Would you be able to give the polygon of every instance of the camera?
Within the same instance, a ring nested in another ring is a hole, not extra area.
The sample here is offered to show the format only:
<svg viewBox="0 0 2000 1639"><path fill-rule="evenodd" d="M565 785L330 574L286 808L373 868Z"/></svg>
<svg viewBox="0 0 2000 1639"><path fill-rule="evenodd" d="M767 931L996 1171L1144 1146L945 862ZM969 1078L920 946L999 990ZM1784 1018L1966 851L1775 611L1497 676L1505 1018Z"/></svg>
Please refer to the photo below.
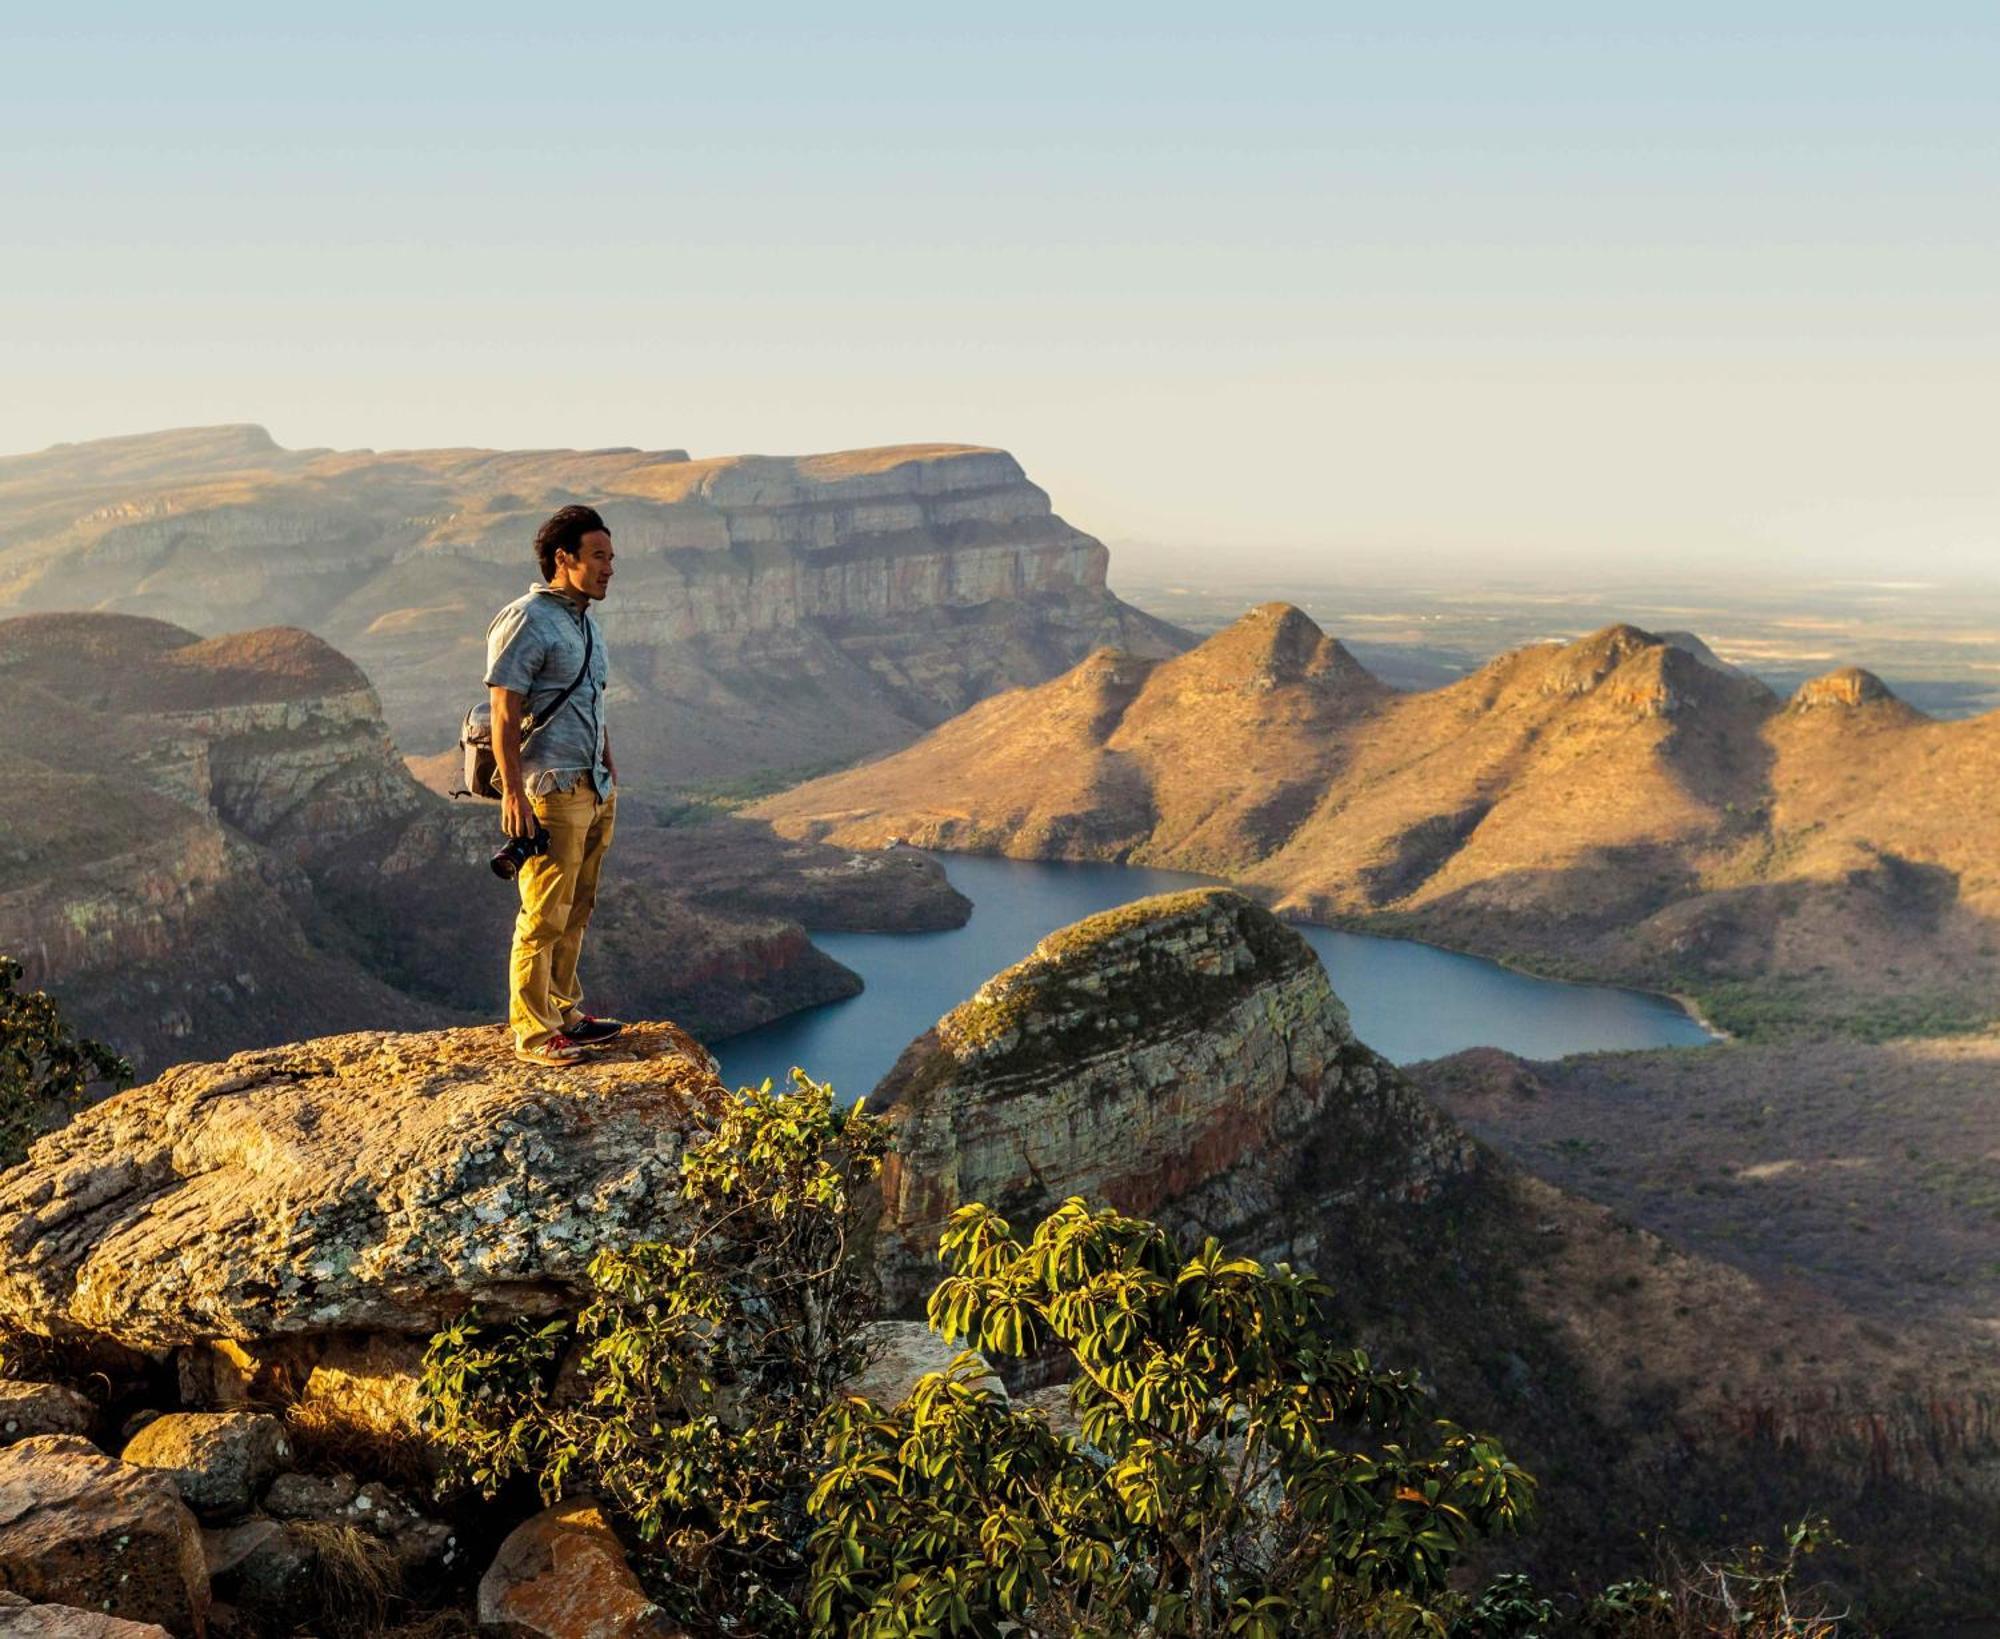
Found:
<svg viewBox="0 0 2000 1639"><path fill-rule="evenodd" d="M495 875L504 880L513 880L521 867L531 858L544 855L549 851L550 835L546 828L538 826L533 836L509 838L503 847L492 855L490 865Z"/></svg>

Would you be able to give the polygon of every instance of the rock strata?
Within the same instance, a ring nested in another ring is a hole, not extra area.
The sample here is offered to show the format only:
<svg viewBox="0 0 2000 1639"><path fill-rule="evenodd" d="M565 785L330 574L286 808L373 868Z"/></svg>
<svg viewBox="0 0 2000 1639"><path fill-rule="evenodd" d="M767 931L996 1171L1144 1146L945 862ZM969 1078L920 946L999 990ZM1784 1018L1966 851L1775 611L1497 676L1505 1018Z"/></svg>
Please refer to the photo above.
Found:
<svg viewBox="0 0 2000 1639"><path fill-rule="evenodd" d="M0 1179L0 1315L36 1334L109 1336L134 1347L167 1348L224 1339L253 1344L358 1331L425 1334L472 1306L493 1317L547 1313L574 1301L587 1286L584 1270L597 1247L676 1232L679 1160L686 1134L724 1095L707 1053L673 1025L634 1028L618 1052L576 1069L540 1070L516 1062L502 1028L333 1037L178 1069L106 1102L35 1145L26 1162Z"/></svg>
<svg viewBox="0 0 2000 1639"><path fill-rule="evenodd" d="M937 1237L956 1207L977 1200L1004 1212L1021 1232L1070 1194L1256 1248L1271 1244L1302 1171L1316 1170L1322 1196L1337 1195L1342 1180L1383 1197L1424 1192L1461 1165L1461 1141L1354 1035L1315 955L1297 934L1240 894L1217 887L1151 899L1082 921L1045 939L1027 959L997 976L905 1052L874 1095L896 1125L896 1147L885 1169L882 1255L886 1296L893 1307L912 1308L935 1281Z"/></svg>
<svg viewBox="0 0 2000 1639"><path fill-rule="evenodd" d="M451 742L468 687L476 692L487 620L531 580L533 529L558 505L585 499L602 511L619 544L618 587L602 613L618 660L621 762L638 788L842 760L906 740L995 690L1044 680L1102 643L1166 654L1185 640L1108 592L1104 545L1065 522L1006 451L931 443L798 457L736 456L690 461L683 450L288 451L231 430L199 429L61 448L0 463L0 609L115 607L197 626L296 623L336 641L365 665L407 750L427 754ZM45 577L58 540L66 573Z"/></svg>

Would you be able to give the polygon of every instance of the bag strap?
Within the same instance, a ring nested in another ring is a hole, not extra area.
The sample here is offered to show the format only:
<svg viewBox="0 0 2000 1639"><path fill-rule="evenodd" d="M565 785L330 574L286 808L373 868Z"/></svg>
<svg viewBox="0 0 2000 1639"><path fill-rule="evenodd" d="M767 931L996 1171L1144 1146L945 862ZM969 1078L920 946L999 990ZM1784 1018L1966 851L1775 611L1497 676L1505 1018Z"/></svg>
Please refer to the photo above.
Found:
<svg viewBox="0 0 2000 1639"><path fill-rule="evenodd" d="M582 617L585 640L585 652L582 666L577 675L543 714L539 716L522 736L520 743L524 748L529 740L554 718L589 672L593 649L593 626L586 609Z"/></svg>

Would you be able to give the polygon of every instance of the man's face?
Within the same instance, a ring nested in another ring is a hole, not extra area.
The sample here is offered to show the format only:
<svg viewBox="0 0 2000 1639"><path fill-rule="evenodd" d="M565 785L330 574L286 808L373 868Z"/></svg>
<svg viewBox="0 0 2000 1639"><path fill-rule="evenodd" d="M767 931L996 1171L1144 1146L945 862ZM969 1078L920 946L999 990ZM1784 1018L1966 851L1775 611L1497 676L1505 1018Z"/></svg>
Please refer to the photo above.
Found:
<svg viewBox="0 0 2000 1639"><path fill-rule="evenodd" d="M613 571L614 552L611 535L605 531L594 531L580 536L577 555L574 559L565 553L558 553L558 575L569 589L592 600L601 600L606 596Z"/></svg>

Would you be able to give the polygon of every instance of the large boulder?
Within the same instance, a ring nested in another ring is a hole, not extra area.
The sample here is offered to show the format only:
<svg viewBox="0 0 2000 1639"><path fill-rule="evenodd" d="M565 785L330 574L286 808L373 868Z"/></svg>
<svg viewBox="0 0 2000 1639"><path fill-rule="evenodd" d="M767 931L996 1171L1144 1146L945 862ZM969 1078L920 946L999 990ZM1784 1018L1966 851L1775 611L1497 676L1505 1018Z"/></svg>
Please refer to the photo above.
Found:
<svg viewBox="0 0 2000 1639"><path fill-rule="evenodd" d="M112 1460L77 1436L46 1434L0 1450L0 1585L39 1602L75 1605L137 1623L155 1623L180 1635L201 1633L211 1598L201 1530L166 1476Z"/></svg>
<svg viewBox="0 0 2000 1639"><path fill-rule="evenodd" d="M575 1496L533 1517L508 1535L478 1586L478 1616L481 1628L517 1639L672 1639L681 1632L645 1594L596 1501Z"/></svg>
<svg viewBox="0 0 2000 1639"><path fill-rule="evenodd" d="M235 1412L173 1412L148 1422L126 1445L121 1457L126 1463L163 1472L174 1481L182 1499L204 1519L226 1519L248 1513L265 1487L287 1464L292 1452L281 1420L265 1413Z"/></svg>
<svg viewBox="0 0 2000 1639"><path fill-rule="evenodd" d="M675 1234L682 1221L678 1177L686 1135L726 1096L707 1053L675 1025L634 1026L614 1051L582 1066L551 1070L518 1063L500 1027L409 1034L364 1033L239 1054L223 1063L186 1065L105 1102L35 1145L25 1163L0 1177L0 1317L41 1335L100 1335L142 1347L297 1339L371 1330L423 1335L474 1306L494 1317L538 1315L572 1306L587 1288L586 1267L598 1247Z"/></svg>

